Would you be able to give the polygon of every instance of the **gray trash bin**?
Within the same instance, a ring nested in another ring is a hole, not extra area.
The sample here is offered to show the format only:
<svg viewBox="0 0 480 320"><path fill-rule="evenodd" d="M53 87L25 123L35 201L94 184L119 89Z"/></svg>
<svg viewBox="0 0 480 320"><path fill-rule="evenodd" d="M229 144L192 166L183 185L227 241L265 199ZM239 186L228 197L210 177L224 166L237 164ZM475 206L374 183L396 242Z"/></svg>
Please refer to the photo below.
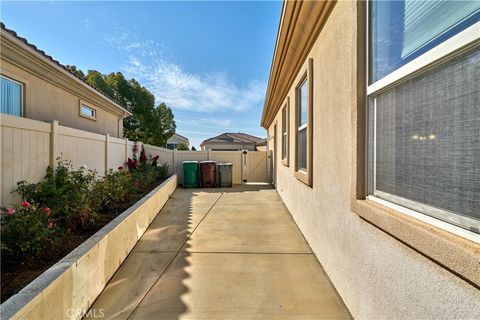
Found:
<svg viewBox="0 0 480 320"><path fill-rule="evenodd" d="M232 187L232 176L233 164L231 163L221 163L217 165L218 185L220 187Z"/></svg>

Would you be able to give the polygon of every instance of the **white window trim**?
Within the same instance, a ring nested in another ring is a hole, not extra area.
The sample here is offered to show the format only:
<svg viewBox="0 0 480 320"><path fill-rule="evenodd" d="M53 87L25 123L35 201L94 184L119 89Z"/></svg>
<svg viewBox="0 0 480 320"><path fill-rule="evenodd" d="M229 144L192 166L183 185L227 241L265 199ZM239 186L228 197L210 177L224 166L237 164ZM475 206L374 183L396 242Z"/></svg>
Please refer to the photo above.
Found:
<svg viewBox="0 0 480 320"><path fill-rule="evenodd" d="M390 86L400 81L403 81L421 70L423 72L425 68L441 61L447 58L451 58L450 55L468 47L476 42L480 39L480 22L477 22L469 27L448 39L408 63L397 69L383 78L375 82L367 87L367 95L370 96L376 94Z"/></svg>
<svg viewBox="0 0 480 320"><path fill-rule="evenodd" d="M367 199L375 202L399 212L400 212L421 221L429 224L457 235L474 242L480 244L480 235L465 229L444 221L435 218L425 214L419 212L391 202L377 197L373 195L368 195Z"/></svg>
<svg viewBox="0 0 480 320"><path fill-rule="evenodd" d="M24 117L25 115L25 109L24 111L25 105L24 96L25 96L24 92L25 88L25 84L9 77L3 74L0 74L0 77L2 77L6 79L19 85L20 85L21 88L20 93L21 97L20 98L21 104L20 109L20 117Z"/></svg>
<svg viewBox="0 0 480 320"><path fill-rule="evenodd" d="M465 52L480 42L480 21L476 23L434 47L418 57L367 87L367 98L373 99L373 144L373 190L368 190L367 198L381 204L458 235L476 242L480 242L480 235L474 232L456 225L455 223L466 226L472 226L480 229L478 221L460 215L436 208L380 191L376 190L376 138L377 132L376 111L377 107L376 102L376 96L394 86L413 77L418 74L423 73L428 69ZM367 36L367 65L369 61L368 45L370 40ZM401 205L402 203L414 208L418 208L418 211L409 209ZM382 199L374 195L381 195L385 199ZM367 84L369 69L367 66ZM390 199L400 204L398 204L387 200ZM369 17L369 13L367 9L367 21ZM369 174L366 180L371 179ZM365 154L369 155L369 149ZM367 35L368 33L368 22L367 24ZM441 217L444 221L439 220Z"/></svg>
<svg viewBox="0 0 480 320"><path fill-rule="evenodd" d="M97 108L93 107L92 106L91 104L85 101L81 100L79 102L79 115L87 119L96 121L97 119ZM94 117L82 113L82 107L85 107L93 110L95 115Z"/></svg>

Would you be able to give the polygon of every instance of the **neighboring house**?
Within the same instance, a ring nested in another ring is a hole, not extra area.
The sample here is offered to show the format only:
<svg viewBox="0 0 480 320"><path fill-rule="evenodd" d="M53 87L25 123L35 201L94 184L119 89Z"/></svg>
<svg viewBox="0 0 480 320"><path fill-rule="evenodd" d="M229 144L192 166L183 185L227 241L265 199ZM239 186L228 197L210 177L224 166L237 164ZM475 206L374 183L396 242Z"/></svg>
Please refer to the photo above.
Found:
<svg viewBox="0 0 480 320"><path fill-rule="evenodd" d="M166 148L172 150L176 150L178 144L183 144L189 147L189 139L183 136L176 133L174 133L172 137L167 141Z"/></svg>
<svg viewBox="0 0 480 320"><path fill-rule="evenodd" d="M239 132L240 133L224 133L215 137L204 140L200 145L202 150L217 151L230 151L247 150L251 151L256 150L256 144L262 140L262 138Z"/></svg>
<svg viewBox="0 0 480 320"><path fill-rule="evenodd" d="M61 64L36 47L17 35L14 31L7 29L2 22L0 32L1 50L0 54L1 112L16 116L49 122L57 120L60 125L102 134L109 134L114 137L123 137L123 118L131 114L116 102L88 84L75 76Z"/></svg>
<svg viewBox="0 0 480 320"><path fill-rule="evenodd" d="M273 151L273 180L281 197L354 318L361 319L436 319L480 318L480 131L480 1L389 1L375 0L370 2L358 1L284 1L262 118L262 126L268 130L269 140L268 148Z"/></svg>
<svg viewBox="0 0 480 320"><path fill-rule="evenodd" d="M256 144L256 150L259 151L267 151L267 139L265 138L261 140L257 143Z"/></svg>

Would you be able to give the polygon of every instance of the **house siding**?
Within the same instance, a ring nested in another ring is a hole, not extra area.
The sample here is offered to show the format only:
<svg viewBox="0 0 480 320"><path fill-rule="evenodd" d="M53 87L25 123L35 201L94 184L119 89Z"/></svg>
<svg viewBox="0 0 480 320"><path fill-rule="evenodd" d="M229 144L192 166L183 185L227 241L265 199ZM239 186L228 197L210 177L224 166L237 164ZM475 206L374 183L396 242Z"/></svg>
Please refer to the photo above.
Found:
<svg viewBox="0 0 480 320"><path fill-rule="evenodd" d="M41 121L49 121L57 120L61 125L92 132L102 134L109 134L114 137L123 137L123 123L119 117L101 108L101 106L92 103L88 104L96 109L96 121L79 116L79 109L80 97L53 84L41 78L2 59L1 62L1 74L24 84L24 117ZM86 99L85 102L90 103Z"/></svg>
<svg viewBox="0 0 480 320"><path fill-rule="evenodd" d="M357 3L352 1L338 1L309 54L314 63L313 122L313 187L309 187L294 177L294 165L284 166L281 162L281 138L278 130L276 155L276 185L279 193L318 259L323 266L354 318L359 319L445 319L460 318L467 319L480 318L480 291L468 283L361 218L351 210L352 180L352 161L355 157L354 128L353 114L357 103L356 81L357 31L364 26L357 27ZM294 163L294 118L292 113L295 109L292 103L290 110L290 163ZM287 94L294 102L295 88L306 67L307 60ZM270 137L274 135L274 123L281 123L281 109L268 129ZM268 148L272 150L274 144L270 142Z"/></svg>

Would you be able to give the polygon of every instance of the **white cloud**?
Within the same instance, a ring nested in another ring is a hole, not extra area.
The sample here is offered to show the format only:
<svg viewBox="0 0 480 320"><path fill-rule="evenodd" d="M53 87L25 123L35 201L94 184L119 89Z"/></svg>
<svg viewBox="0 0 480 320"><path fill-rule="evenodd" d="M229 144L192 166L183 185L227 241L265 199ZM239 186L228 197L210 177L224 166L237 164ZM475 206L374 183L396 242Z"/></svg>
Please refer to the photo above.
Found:
<svg viewBox="0 0 480 320"><path fill-rule="evenodd" d="M131 31L117 28L115 36L104 37L106 42L117 49L128 54L128 60L123 67L123 71L129 76L135 78L149 89L155 96L158 102L164 102L173 108L201 112L225 112L234 111L238 112L245 111L252 107L257 107L263 100L266 87L266 83L256 80L251 80L245 87L240 87L231 80L226 73L215 71L208 73L199 74L186 71L182 66L174 62L171 58L167 56L165 48L157 42L151 40L143 41L139 35Z"/></svg>
<svg viewBox="0 0 480 320"><path fill-rule="evenodd" d="M128 63L123 68L124 70L144 84L151 90L159 101L163 101L175 108L186 110L205 112L230 111L244 111L259 104L263 100L266 84L256 80L250 81L247 86L243 88L239 87L231 81L225 73L213 72L215 73L198 74L186 72L179 65L158 57L148 64L143 63L140 58L134 55L130 55Z"/></svg>
<svg viewBox="0 0 480 320"><path fill-rule="evenodd" d="M91 23L89 19L85 18L80 20L83 24L85 30L86 30L90 29L91 25Z"/></svg>

